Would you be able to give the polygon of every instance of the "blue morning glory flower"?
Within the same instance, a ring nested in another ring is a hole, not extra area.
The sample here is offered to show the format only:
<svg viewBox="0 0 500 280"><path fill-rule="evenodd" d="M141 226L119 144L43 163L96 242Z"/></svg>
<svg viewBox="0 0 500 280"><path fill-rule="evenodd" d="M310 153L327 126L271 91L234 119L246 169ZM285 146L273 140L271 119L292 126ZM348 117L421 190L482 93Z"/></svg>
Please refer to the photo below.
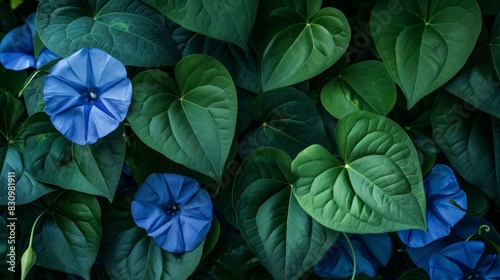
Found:
<svg viewBox="0 0 500 280"><path fill-rule="evenodd" d="M355 252L356 262L356 277L360 274L364 274L372 277L376 276L379 268L388 264L392 254L392 241L387 233L382 234L359 234L351 235L349 238ZM318 276L333 278L343 278L350 277L353 272L353 259L351 249L345 237L341 236L336 242L328 251L320 262L315 266L315 272Z"/></svg>
<svg viewBox="0 0 500 280"><path fill-rule="evenodd" d="M174 174L162 174L154 173L149 176L139 188L131 205L133 218L138 226L145 229L149 236L153 237L155 241L160 247L169 252L178 253L188 252L193 250L199 246L209 231L213 217L212 216L213 206L209 195L194 179L180 175Z"/></svg>
<svg viewBox="0 0 500 280"><path fill-rule="evenodd" d="M485 248L484 242L479 241L464 241L450 245L439 252L431 256L430 261L430 275L431 279L475 279L479 280L484 279L500 279L500 258L495 254L483 255Z"/></svg>
<svg viewBox="0 0 500 280"><path fill-rule="evenodd" d="M70 140L81 145L92 144L116 129L121 121L125 118L131 101L132 91L132 86L130 81L127 77L126 69L122 63L101 49L81 49L70 56L61 60L51 69L51 73L46 78L44 84L44 97L46 104L46 113L51 117L51 121L57 130Z"/></svg>
<svg viewBox="0 0 500 280"><path fill-rule="evenodd" d="M482 230L481 234L497 244L500 244L500 236L491 223L486 219L476 216L466 216L458 222L451 230L450 235L436 240L422 247L415 248L407 247L407 252L415 265L425 270L429 273L430 271L429 263L430 257L436 253L438 253L449 245L466 240L472 236L477 235L481 226L487 226L488 230Z"/></svg>
<svg viewBox="0 0 500 280"><path fill-rule="evenodd" d="M0 61L6 69L17 70L23 70L32 67L39 68L51 61L60 57L45 47L42 49L37 58L35 58L34 49L33 38L36 31L35 18L35 14L30 14L27 19L26 24L15 28L5 35L5 36L0 44Z"/></svg>
<svg viewBox="0 0 500 280"><path fill-rule="evenodd" d="M406 230L398 231L398 235L402 242L406 244L410 247L421 247L427 245L433 241L450 234L450 230L466 213L449 202L449 199L453 199L458 205L464 209L467 207L467 200L465 192L460 189L452 169L445 165L438 164L434 166L429 175L424 181L424 186L427 205L426 218L428 229L425 231L418 229Z"/></svg>

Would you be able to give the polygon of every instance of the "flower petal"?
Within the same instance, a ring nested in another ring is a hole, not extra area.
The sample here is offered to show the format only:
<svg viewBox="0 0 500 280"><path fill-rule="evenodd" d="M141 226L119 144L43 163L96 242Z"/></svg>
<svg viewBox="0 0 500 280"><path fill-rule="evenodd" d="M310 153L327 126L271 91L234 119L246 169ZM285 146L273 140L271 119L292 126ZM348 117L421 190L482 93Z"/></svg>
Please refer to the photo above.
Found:
<svg viewBox="0 0 500 280"><path fill-rule="evenodd" d="M59 58L61 57L59 56L50 50L48 48L44 47L36 59L35 69L36 68L38 69L50 62Z"/></svg>
<svg viewBox="0 0 500 280"><path fill-rule="evenodd" d="M50 76L51 75L63 81L72 86L79 91L83 90L87 90L93 86L87 82L89 81L88 76L92 74L89 71L89 64L88 49L81 49L70 56L60 61L52 67Z"/></svg>
<svg viewBox="0 0 500 280"><path fill-rule="evenodd" d="M65 111L57 115L50 116L51 121L55 128L63 134L67 138L77 144L81 145L85 145L89 139L86 128L84 126L78 127L73 125L66 120L71 119L76 123L82 124L86 122L87 117L86 116L88 109L86 106L78 106ZM94 139L97 140L97 138Z"/></svg>
<svg viewBox="0 0 500 280"><path fill-rule="evenodd" d="M138 190L135 195L135 200L142 201L153 204L160 205L168 205L174 202L174 201L167 189L165 178L162 174L154 173L147 177Z"/></svg>
<svg viewBox="0 0 500 280"><path fill-rule="evenodd" d="M132 214L137 225L146 229L148 235L153 236L158 245L169 252L180 253L193 250L200 245L209 231L213 217L212 216L213 205L209 196L205 190L201 189L199 185L194 179L180 175L174 174L151 174L139 188L132 203ZM179 207L177 211L172 210L172 205L176 205Z"/></svg>
<svg viewBox="0 0 500 280"><path fill-rule="evenodd" d="M432 197L436 195L440 196L444 196L448 195L453 194L459 191L459 186L454 173L450 167L441 164L437 164L432 168L431 172L425 181L426 185L425 187L426 197Z"/></svg>
<svg viewBox="0 0 500 280"><path fill-rule="evenodd" d="M447 258L438 253L436 253L431 256L429 261L430 263L429 274L432 279L462 279L464 275L458 264Z"/></svg>
<svg viewBox="0 0 500 280"><path fill-rule="evenodd" d="M439 254L451 260L461 264L468 268L475 268L481 257L485 249L484 243L480 241L465 241L455 243L443 249ZM432 262L432 256L430 261ZM432 264L431 265L431 271L432 269Z"/></svg>
<svg viewBox="0 0 500 280"><path fill-rule="evenodd" d="M118 60L107 53L99 49L89 49L88 55L92 74L91 78L93 86L106 90L109 86L113 85L118 81L124 80L127 76L126 70L123 64Z"/></svg>
<svg viewBox="0 0 500 280"><path fill-rule="evenodd" d="M35 65L35 62L33 50L33 45L32 36L28 26L26 24L15 28L5 35L0 44L0 61L6 69L17 70L21 70L36 66Z"/></svg>
<svg viewBox="0 0 500 280"><path fill-rule="evenodd" d="M401 241L411 247L421 247L427 245L433 241L446 236L450 234L450 228L464 217L465 212L453 205L449 200L453 198L464 210L467 206L467 201L466 194L459 187L454 174L450 167L439 164L434 166L429 175L424 181L424 186L426 194L427 204L426 218L427 222L427 231L416 229L398 231L398 235Z"/></svg>

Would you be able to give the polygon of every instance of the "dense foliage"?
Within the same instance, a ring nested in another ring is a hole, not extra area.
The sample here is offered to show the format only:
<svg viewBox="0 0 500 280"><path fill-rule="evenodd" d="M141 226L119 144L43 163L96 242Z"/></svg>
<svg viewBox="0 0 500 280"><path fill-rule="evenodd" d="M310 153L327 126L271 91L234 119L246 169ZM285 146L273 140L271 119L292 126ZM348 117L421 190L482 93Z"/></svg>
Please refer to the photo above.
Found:
<svg viewBox="0 0 500 280"><path fill-rule="evenodd" d="M359 0L344 1L314 0L225 0L203 1L169 0L0 0L0 259L0 279L422 279L498 279L500 275L500 236L495 229L500 226L500 1L490 0Z"/></svg>

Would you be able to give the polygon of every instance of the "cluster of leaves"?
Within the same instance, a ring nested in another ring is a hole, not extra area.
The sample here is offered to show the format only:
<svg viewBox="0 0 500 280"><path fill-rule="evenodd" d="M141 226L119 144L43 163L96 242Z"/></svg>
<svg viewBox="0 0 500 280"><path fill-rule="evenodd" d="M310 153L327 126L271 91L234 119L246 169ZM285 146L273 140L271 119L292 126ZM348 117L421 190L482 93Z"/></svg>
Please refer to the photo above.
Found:
<svg viewBox="0 0 500 280"><path fill-rule="evenodd" d="M134 90L126 120L117 130L92 145L78 145L65 138L53 126L45 112L43 84L52 64L35 71L12 71L0 67L0 204L7 205L7 173L16 173L16 255L21 256L30 243L38 257L27 278L58 277L93 279L298 279L305 275L314 280L313 268L343 232L360 234L392 232L405 229L426 229L426 201L422 179L436 163L450 164L460 177L461 186L468 194L468 210L487 216L495 223L496 207L500 206L500 128L499 67L500 2L484 0L397 0L361 1L281 0L269 1L247 0L188 1L127 0L83 1L60 0L10 1L0 0L0 32L6 33L35 10L38 42L64 58L83 48L100 48L125 64ZM178 173L194 178L213 195L216 218L204 242L193 251L177 255L163 250L133 221L129 207L136 188L117 192L118 186L132 187L141 184L150 173ZM405 253L395 249L390 264L381 272L396 279L414 267ZM130 182L122 172L125 163L134 176ZM5 269L1 279L17 277ZM419 270L402 277L412 277L426 274ZM9 249L2 244L1 257ZM0 236L7 236L3 224ZM394 235L394 245L402 246ZM7 268L6 259L0 265Z"/></svg>

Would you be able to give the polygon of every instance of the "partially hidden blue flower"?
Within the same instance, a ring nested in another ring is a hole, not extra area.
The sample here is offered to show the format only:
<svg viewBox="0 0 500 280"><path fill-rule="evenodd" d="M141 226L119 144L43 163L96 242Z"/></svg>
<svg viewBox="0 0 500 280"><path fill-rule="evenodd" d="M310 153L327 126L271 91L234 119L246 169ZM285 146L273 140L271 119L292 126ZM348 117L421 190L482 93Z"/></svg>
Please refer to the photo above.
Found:
<svg viewBox="0 0 500 280"><path fill-rule="evenodd" d="M35 53L33 39L36 31L35 18L35 14L30 14L27 19L26 24L13 29L5 35L0 44L0 61L6 69L17 70L23 70L32 67L39 68L51 61L60 57L45 47L41 51L35 59Z"/></svg>
<svg viewBox="0 0 500 280"><path fill-rule="evenodd" d="M121 121L125 118L131 101L132 91L132 86L130 81L127 77L126 69L121 62L104 51L99 49L81 49L70 56L61 60L51 69L51 73L46 78L44 84L44 97L46 104L46 113L51 117L51 121L57 130L70 140L81 145L92 144L116 129Z"/></svg>
<svg viewBox="0 0 500 280"><path fill-rule="evenodd" d="M174 174L162 174L154 173L149 176L139 188L131 205L131 209L134 220L139 227L146 229L149 236L153 237L155 241L160 247L169 252L178 253L188 252L193 250L200 245L209 231L213 218L212 214L213 206L208 192L200 188L199 184L193 179L185 176Z"/></svg>
<svg viewBox="0 0 500 280"><path fill-rule="evenodd" d="M477 280L488 279L500 279L500 258L495 254L484 255L485 247L484 243L481 241L461 241L453 244L445 248L438 253L431 256L430 261L430 276L432 280L451 279L473 279Z"/></svg>
<svg viewBox="0 0 500 280"><path fill-rule="evenodd" d="M476 236L480 232L480 228L486 226L488 230L482 230L481 234L497 244L500 244L500 236L491 223L486 219L476 216L464 216L451 230L450 235L436 240L422 247L415 248L411 247L407 247L406 250L408 254L414 263L414 264L430 273L429 261L432 255L439 252L448 246L452 244L466 240L472 236Z"/></svg>
<svg viewBox="0 0 500 280"><path fill-rule="evenodd" d="M424 181L424 188L426 196L427 209L426 213L427 231L416 229L398 231L398 235L401 241L411 247L421 247L427 245L433 241L450 234L450 229L465 215L464 211L458 208L450 202L450 199L454 200L463 209L467 209L467 200L465 192L460 189L452 169L445 165L438 164L434 166L429 175Z"/></svg>
<svg viewBox="0 0 500 280"><path fill-rule="evenodd" d="M388 264L392 254L392 241L387 233L381 234L359 234L351 235L349 239L355 251L356 263L356 276L364 274L374 278L377 274L379 268ZM328 251L320 262L316 265L314 270L316 274L323 277L336 278L343 278L350 277L353 273L354 262L351 249L345 237L341 236L336 242Z"/></svg>

